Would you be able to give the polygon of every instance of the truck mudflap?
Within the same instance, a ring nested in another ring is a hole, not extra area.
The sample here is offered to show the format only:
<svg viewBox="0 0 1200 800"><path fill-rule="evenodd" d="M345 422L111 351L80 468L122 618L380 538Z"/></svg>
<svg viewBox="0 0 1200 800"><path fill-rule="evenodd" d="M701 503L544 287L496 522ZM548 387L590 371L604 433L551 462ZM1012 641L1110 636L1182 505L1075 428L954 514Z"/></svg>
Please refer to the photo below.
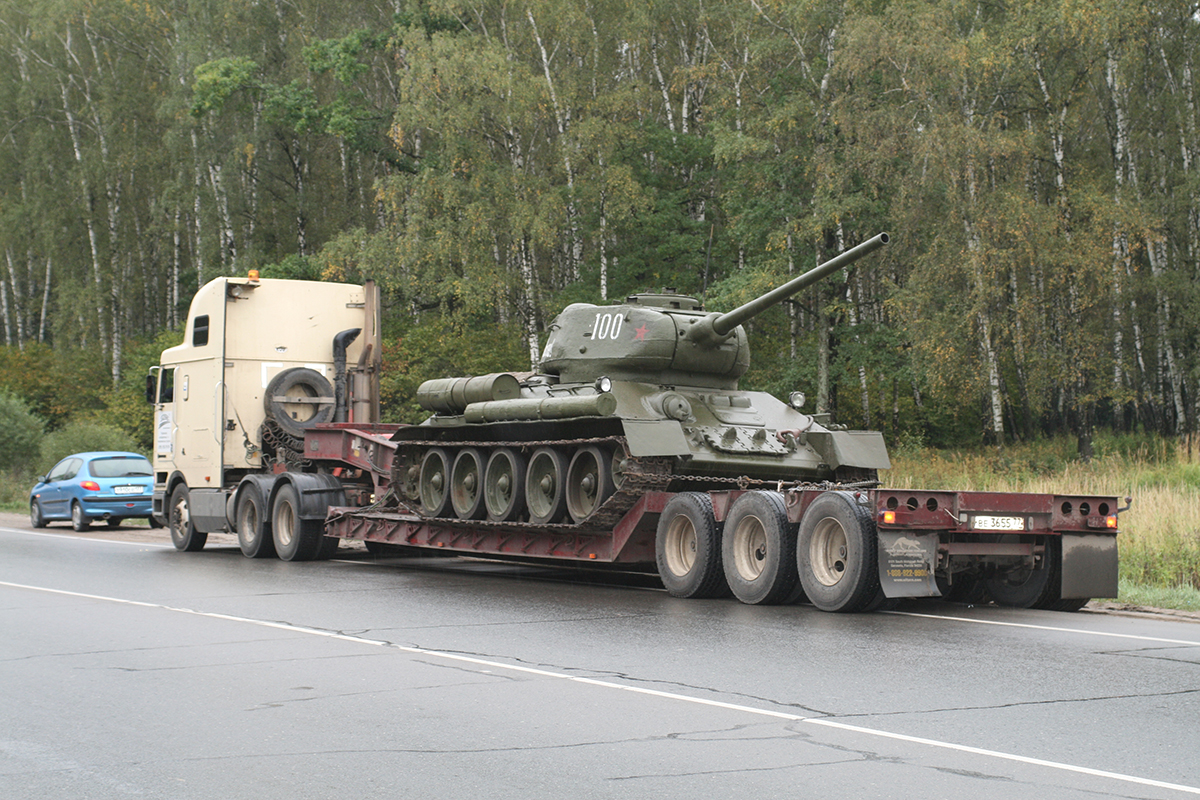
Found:
<svg viewBox="0 0 1200 800"><path fill-rule="evenodd" d="M936 533L922 533L879 530L878 535L878 555L880 584L886 597L891 598L920 597L936 597L941 595L937 585L935 571L938 558L938 537Z"/></svg>
<svg viewBox="0 0 1200 800"><path fill-rule="evenodd" d="M1115 535L1091 534L1062 534L1062 572L1060 597L1064 599L1101 598L1118 597L1118 549Z"/></svg>

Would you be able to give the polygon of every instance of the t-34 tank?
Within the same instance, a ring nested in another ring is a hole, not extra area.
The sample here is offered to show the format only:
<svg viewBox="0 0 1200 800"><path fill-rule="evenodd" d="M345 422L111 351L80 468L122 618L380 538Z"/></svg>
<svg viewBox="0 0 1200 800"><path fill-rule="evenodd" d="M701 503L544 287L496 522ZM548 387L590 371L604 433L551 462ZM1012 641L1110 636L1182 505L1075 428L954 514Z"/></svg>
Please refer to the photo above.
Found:
<svg viewBox="0 0 1200 800"><path fill-rule="evenodd" d="M738 381L751 363L744 321L887 243L888 234L881 234L735 310L722 314L704 312L698 299L669 292L633 295L619 305L572 304L553 321L543 355L542 372L428 380L418 390L418 403L434 415L420 425L400 429L392 480L403 500L426 517L471 520L508 527L561 525L591 529L613 525L648 490L678 491L805 483L874 481L878 469L890 467L882 435L833 425L825 416L802 413L803 396L794 392L787 404L766 393L739 390Z"/></svg>

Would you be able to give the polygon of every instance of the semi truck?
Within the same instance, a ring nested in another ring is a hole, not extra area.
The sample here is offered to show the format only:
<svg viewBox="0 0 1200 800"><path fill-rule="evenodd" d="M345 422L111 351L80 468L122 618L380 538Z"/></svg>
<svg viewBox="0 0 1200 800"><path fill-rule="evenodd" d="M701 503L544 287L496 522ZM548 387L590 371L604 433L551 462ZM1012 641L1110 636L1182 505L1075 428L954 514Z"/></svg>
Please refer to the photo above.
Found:
<svg viewBox="0 0 1200 800"><path fill-rule="evenodd" d="M724 315L705 311L697 299L668 290L631 296L614 305L572 304L551 324L539 371L435 379L422 384L416 398L430 416L417 425L380 423L380 298L375 285L221 277L200 288L191 304L182 345L166 350L147 378L147 398L155 407L154 510L180 552L203 549L209 532L235 533L244 556L299 561L329 558L343 540L360 540L370 550L654 569L668 592L682 598L733 596L749 605L807 601L827 612L869 611L906 597L987 597L1001 605L1068 611L1117 593L1118 496L888 489L877 478L890 464L880 433L849 430L824 414L806 413L801 392L784 399L738 388L750 360L744 321L887 243L885 233Z"/></svg>

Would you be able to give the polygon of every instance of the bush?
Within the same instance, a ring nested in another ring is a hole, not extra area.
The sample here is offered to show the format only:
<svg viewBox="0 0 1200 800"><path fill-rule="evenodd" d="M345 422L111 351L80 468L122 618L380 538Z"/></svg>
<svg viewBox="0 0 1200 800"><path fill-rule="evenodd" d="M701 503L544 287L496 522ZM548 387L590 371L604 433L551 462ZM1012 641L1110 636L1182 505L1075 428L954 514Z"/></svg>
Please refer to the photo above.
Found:
<svg viewBox="0 0 1200 800"><path fill-rule="evenodd" d="M64 457L78 452L110 450L139 452L138 443L130 434L116 427L102 423L83 421L75 421L67 424L58 430L46 435L43 441L40 463L43 473Z"/></svg>
<svg viewBox="0 0 1200 800"><path fill-rule="evenodd" d="M0 440L5 444L0 450L0 470L5 472L28 466L38 461L44 435L44 425L41 419L31 412L25 402L10 393L0 391Z"/></svg>

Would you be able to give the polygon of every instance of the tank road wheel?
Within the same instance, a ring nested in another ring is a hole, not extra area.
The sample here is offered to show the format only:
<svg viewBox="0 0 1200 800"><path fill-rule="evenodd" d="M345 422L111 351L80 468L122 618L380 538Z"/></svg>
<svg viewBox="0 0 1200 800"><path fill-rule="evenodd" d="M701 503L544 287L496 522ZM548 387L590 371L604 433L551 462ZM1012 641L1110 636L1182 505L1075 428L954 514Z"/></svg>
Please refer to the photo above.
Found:
<svg viewBox="0 0 1200 800"><path fill-rule="evenodd" d="M1078 610L1086 600L1074 607L1075 600L1059 600L1061 581L1061 541L1055 537L1046 540L1042 565L1038 569L1022 565L1012 570L983 579L984 587L991 598L997 605L1021 608L1038 608L1052 610Z"/></svg>
<svg viewBox="0 0 1200 800"><path fill-rule="evenodd" d="M540 448L535 451L530 459L526 474L526 502L529 512L531 524L545 524L557 522L564 516L566 509L565 479L568 466L566 457L558 451L550 448Z"/></svg>
<svg viewBox="0 0 1200 800"><path fill-rule="evenodd" d="M800 525L796 552L799 577L804 591L810 601L821 610L836 612L854 612L870 610L882 602L878 573L876 529L871 513L857 503L849 492L826 492L814 500L805 513Z"/></svg>
<svg viewBox="0 0 1200 800"><path fill-rule="evenodd" d="M305 520L300 517L300 504L296 488L291 483L284 483L275 494L272 516L272 531L274 547L279 558L286 561L306 561L316 559L320 554L324 545L323 525L317 520Z"/></svg>
<svg viewBox="0 0 1200 800"><path fill-rule="evenodd" d="M474 448L465 448L455 457L451 471L450 493L454 514L461 519L481 519L486 513L483 488L484 458L481 452Z"/></svg>
<svg viewBox="0 0 1200 800"><path fill-rule="evenodd" d="M450 489L451 462L448 454L443 448L432 448L425 453L421 463L419 483L420 510L423 515L435 518L449 516L451 496Z"/></svg>
<svg viewBox="0 0 1200 800"><path fill-rule="evenodd" d="M239 494L236 509L236 515L238 542L243 555L249 558L268 558L276 555L272 535L271 525L266 512L266 502L259 487L248 481Z"/></svg>
<svg viewBox="0 0 1200 800"><path fill-rule="evenodd" d="M484 483L484 495L488 518L494 521L515 521L525 509L525 479L526 465L524 459L518 452L508 448L502 448L493 452L487 461Z"/></svg>
<svg viewBox="0 0 1200 800"><path fill-rule="evenodd" d="M191 552L198 551L204 547L208 534L196 530L191 519L190 510L190 494L186 485L181 483L172 491L168 504L167 515L168 524L173 544L178 550Z"/></svg>
<svg viewBox="0 0 1200 800"><path fill-rule="evenodd" d="M722 560L725 577L735 597L747 604L776 604L788 601L795 591L798 578L796 552L797 533L795 524L789 522L782 495L776 492L754 491L741 494L733 504L726 518L722 540Z"/></svg>
<svg viewBox="0 0 1200 800"><path fill-rule="evenodd" d="M607 452L596 446L587 446L579 449L572 458L567 471L566 486L566 501L569 514L575 522L582 522L594 513L614 491L611 458Z"/></svg>
<svg viewBox="0 0 1200 800"><path fill-rule="evenodd" d="M683 492L675 495L668 502L659 518L656 534L656 559L659 576L668 592L673 596L683 598L707 598L725 596L730 592L721 565L721 525L715 521L711 499L708 494L701 492Z"/></svg>

